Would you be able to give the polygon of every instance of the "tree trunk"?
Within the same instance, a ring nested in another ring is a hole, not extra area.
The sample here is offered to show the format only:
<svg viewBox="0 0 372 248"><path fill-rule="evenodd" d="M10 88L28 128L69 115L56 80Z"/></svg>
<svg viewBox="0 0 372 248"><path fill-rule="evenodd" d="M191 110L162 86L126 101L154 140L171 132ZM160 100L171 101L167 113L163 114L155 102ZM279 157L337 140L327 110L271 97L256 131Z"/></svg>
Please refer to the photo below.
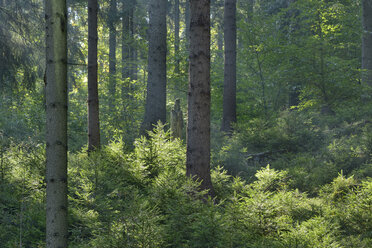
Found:
<svg viewBox="0 0 372 248"><path fill-rule="evenodd" d="M224 77L223 109L222 131L229 132L232 130L231 124L236 122L236 0L225 0L224 25L225 56Z"/></svg>
<svg viewBox="0 0 372 248"><path fill-rule="evenodd" d="M179 35L180 23L180 15L179 4L179 0L175 0L174 11L174 17L175 27L174 31L175 41L174 45L175 57L175 73L177 73L177 75L180 71L179 47L180 41Z"/></svg>
<svg viewBox="0 0 372 248"><path fill-rule="evenodd" d="M130 12L129 16L130 18L129 22L130 30L130 53L131 67L130 74L131 80L136 80L137 78L137 55L135 37L135 30L134 13L136 4L136 0L131 0L130 8Z"/></svg>
<svg viewBox="0 0 372 248"><path fill-rule="evenodd" d="M113 109L115 105L116 83L116 31L117 9L117 1L115 0L111 0L110 3L110 10L108 15L109 37L109 109Z"/></svg>
<svg viewBox="0 0 372 248"><path fill-rule="evenodd" d="M95 150L100 148L100 139L99 116L99 107L98 92L97 71L98 67L97 60L97 43L98 39L97 30L97 19L98 5L97 0L88 0L88 152Z"/></svg>
<svg viewBox="0 0 372 248"><path fill-rule="evenodd" d="M186 41L187 51L189 51L189 46L190 30L190 4L189 0L184 0L186 1L185 8L185 33Z"/></svg>
<svg viewBox="0 0 372 248"><path fill-rule="evenodd" d="M67 247L68 233L67 210L67 9L65 0L46 0L45 5L46 33L46 133L46 180L47 184L46 193L46 247L50 248L59 247Z"/></svg>
<svg viewBox="0 0 372 248"><path fill-rule="evenodd" d="M135 33L134 14L136 4L136 0L123 0L122 23L122 78L125 83L122 89L122 98L126 98L129 96L129 92L133 90L128 80L137 80L137 53L135 44L134 33Z"/></svg>
<svg viewBox="0 0 372 248"><path fill-rule="evenodd" d="M363 28L362 49L362 69L366 71L363 72L363 76L362 78L364 82L370 86L372 86L372 1L370 0L363 0L362 3L362 8L363 12L362 19Z"/></svg>
<svg viewBox="0 0 372 248"><path fill-rule="evenodd" d="M217 27L218 32L217 37L217 54L218 56L221 60L222 62L223 56L223 42L224 38L223 31L223 24L221 23L219 23Z"/></svg>
<svg viewBox="0 0 372 248"><path fill-rule="evenodd" d="M149 21L150 19L149 32L148 71L147 93L146 100L144 123L142 123L141 132L144 134L146 130L152 130L153 126L159 121L166 123L166 37L167 33L166 26L166 12L167 0L151 0L149 10Z"/></svg>
<svg viewBox="0 0 372 248"><path fill-rule="evenodd" d="M190 4L189 0L185 0L185 33L186 47L186 51L189 52L189 47L190 41L189 43L190 33ZM185 71L187 71L189 67L189 63L188 58L185 64Z"/></svg>
<svg viewBox="0 0 372 248"><path fill-rule="evenodd" d="M123 0L123 4L122 27L122 78L123 82L127 82L126 81L129 76L129 70L128 63L130 51L129 50L129 36L130 38L129 31L129 7L127 1L128 0ZM129 84L125 83L122 89L122 97L125 98L128 93L129 89Z"/></svg>
<svg viewBox="0 0 372 248"><path fill-rule="evenodd" d="M190 0L190 11L191 15L190 30L190 53L189 58L190 62L189 71L188 113L187 142L187 150L186 175L201 180L201 189L208 189L210 195L214 196L210 173L210 104L211 99L210 86L210 0Z"/></svg>
<svg viewBox="0 0 372 248"><path fill-rule="evenodd" d="M176 138L182 139L183 125L183 114L180 105L180 99L176 99L174 106L174 107L171 112L171 118L170 125L173 137Z"/></svg>

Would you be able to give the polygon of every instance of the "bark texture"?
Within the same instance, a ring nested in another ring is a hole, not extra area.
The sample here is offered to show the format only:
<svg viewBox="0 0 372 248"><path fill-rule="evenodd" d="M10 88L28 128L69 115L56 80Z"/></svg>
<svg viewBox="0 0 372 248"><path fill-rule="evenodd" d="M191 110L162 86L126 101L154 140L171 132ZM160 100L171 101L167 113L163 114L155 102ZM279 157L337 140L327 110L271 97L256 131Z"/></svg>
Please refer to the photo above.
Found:
<svg viewBox="0 0 372 248"><path fill-rule="evenodd" d="M370 0L362 0L362 8L363 12L362 19L363 28L362 49L362 69L364 69L363 76L363 81L370 86L372 86L372 1Z"/></svg>
<svg viewBox="0 0 372 248"><path fill-rule="evenodd" d="M179 36L180 22L180 13L179 4L179 0L175 0L174 11L174 17L175 27L174 31L175 41L174 45L175 53L175 73L179 73L180 71L180 67L179 50L180 40Z"/></svg>
<svg viewBox="0 0 372 248"><path fill-rule="evenodd" d="M186 171L187 176L194 177L198 180L201 180L201 189L208 189L210 195L214 196L210 173L210 103L211 99L210 88L210 0L190 0L190 12L191 16L190 29L189 81L188 104L187 148Z"/></svg>
<svg viewBox="0 0 372 248"><path fill-rule="evenodd" d="M110 109L113 109L115 104L114 102L115 98L116 90L116 38L116 31L117 9L117 1L115 0L111 0L110 3L110 8L108 16L109 38L109 93L111 97L109 99L109 105Z"/></svg>
<svg viewBox="0 0 372 248"><path fill-rule="evenodd" d="M50 248L59 247L67 247L68 232L67 209L67 12L65 0L46 0L45 5L46 33L46 136L46 180L47 184L46 195L46 247Z"/></svg>
<svg viewBox="0 0 372 248"><path fill-rule="evenodd" d="M100 148L99 106L98 92L97 69L98 71L97 56L97 43L98 39L97 30L97 21L98 5L97 0L88 0L88 152Z"/></svg>
<svg viewBox="0 0 372 248"><path fill-rule="evenodd" d="M236 28L236 0L225 0L224 23L224 31L225 53L224 76L223 108L222 131L231 132L232 128L232 123L235 123L237 118L236 117L236 43L237 39Z"/></svg>
<svg viewBox="0 0 372 248"><path fill-rule="evenodd" d="M144 134L146 130L152 130L154 124L160 121L165 124L166 120L166 37L167 33L166 28L166 12L167 0L151 0L149 7L149 16L150 20L149 31L149 40L148 63L148 73L147 92L144 122L142 123L141 132Z"/></svg>

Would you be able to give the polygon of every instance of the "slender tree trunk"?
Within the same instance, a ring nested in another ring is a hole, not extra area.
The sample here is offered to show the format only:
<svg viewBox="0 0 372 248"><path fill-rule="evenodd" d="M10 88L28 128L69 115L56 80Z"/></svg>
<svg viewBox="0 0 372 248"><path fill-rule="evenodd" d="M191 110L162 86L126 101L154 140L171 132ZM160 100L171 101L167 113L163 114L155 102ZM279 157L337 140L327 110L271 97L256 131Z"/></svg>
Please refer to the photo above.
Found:
<svg viewBox="0 0 372 248"><path fill-rule="evenodd" d="M111 0L110 3L110 9L108 17L109 35L109 96L110 94L109 101L109 105L110 109L113 109L115 105L116 83L116 31L117 9L117 1L115 0Z"/></svg>
<svg viewBox="0 0 372 248"><path fill-rule="evenodd" d="M180 37L179 39L180 20L180 13L179 4L179 0L175 0L174 11L174 22L175 27L174 31L175 41L174 45L175 55L175 73L179 73L180 71L180 66L179 51Z"/></svg>
<svg viewBox="0 0 372 248"><path fill-rule="evenodd" d="M190 53L189 57L190 61L189 72L188 112L187 141L187 151L186 172L187 176L194 177L201 181L201 189L208 189L210 195L214 196L210 173L210 104L211 99L210 88L210 0L190 0L190 11L191 15L190 30Z"/></svg>
<svg viewBox="0 0 372 248"><path fill-rule="evenodd" d="M130 42L129 40L130 58L130 76L131 80L136 80L137 78L137 60L136 62L137 54L135 40L135 29L134 14L136 2L136 0L130 0L129 11L129 32L130 38L129 36Z"/></svg>
<svg viewBox="0 0 372 248"><path fill-rule="evenodd" d="M172 136L175 138L177 138L182 139L183 127L183 114L180 105L180 99L176 99L174 106L174 107L171 112L171 116L170 127L172 132Z"/></svg>
<svg viewBox="0 0 372 248"><path fill-rule="evenodd" d="M186 1L185 8L185 33L187 49L189 52L189 48L190 28L190 0L184 0Z"/></svg>
<svg viewBox="0 0 372 248"><path fill-rule="evenodd" d="M223 49L224 51L223 43L224 38L223 29L223 24L221 23L219 23L217 29L218 29L217 40L217 51L218 49L217 54L218 56L222 61L223 57Z"/></svg>
<svg viewBox="0 0 372 248"><path fill-rule="evenodd" d="M372 86L372 1L370 0L362 0L362 8L363 12L362 19L363 28L362 49L362 69L366 71L364 73L363 71L363 76L362 78L364 82L370 86Z"/></svg>
<svg viewBox="0 0 372 248"><path fill-rule="evenodd" d="M128 63L130 51L129 50L129 43L128 45L129 39L129 7L127 1L128 0L123 0L123 5L122 26L122 80L125 82L129 76L129 70ZM129 89L129 85L125 83L122 89L122 97L125 98L128 93Z"/></svg>
<svg viewBox="0 0 372 248"><path fill-rule="evenodd" d="M229 132L232 130L231 124L236 122L236 56L236 15L236 0L225 0L224 25L225 56L224 75L224 82L223 105L223 110L222 131Z"/></svg>
<svg viewBox="0 0 372 248"><path fill-rule="evenodd" d="M144 122L142 123L141 132L144 134L146 130L152 130L154 124L160 121L165 124L166 120L166 34L167 36L166 27L166 12L167 0L150 0L149 15L150 20L149 33L148 75L147 92Z"/></svg>
<svg viewBox="0 0 372 248"><path fill-rule="evenodd" d="M50 248L61 247L67 247L68 233L67 208L67 9L65 0L45 0L45 7L46 31L46 134L46 180L47 184L46 193L46 247Z"/></svg>
<svg viewBox="0 0 372 248"><path fill-rule="evenodd" d="M186 47L186 51L190 52L189 51L189 47L190 41L189 43L190 33L190 4L189 0L185 0L185 20L185 33ZM185 71L187 71L189 67L188 58L185 65Z"/></svg>
<svg viewBox="0 0 372 248"><path fill-rule="evenodd" d="M98 5L97 0L88 0L88 65L88 151L92 151L100 148L100 138L99 115L98 85L97 78L97 72L98 68L97 59L97 43L98 39L97 28L97 21Z"/></svg>

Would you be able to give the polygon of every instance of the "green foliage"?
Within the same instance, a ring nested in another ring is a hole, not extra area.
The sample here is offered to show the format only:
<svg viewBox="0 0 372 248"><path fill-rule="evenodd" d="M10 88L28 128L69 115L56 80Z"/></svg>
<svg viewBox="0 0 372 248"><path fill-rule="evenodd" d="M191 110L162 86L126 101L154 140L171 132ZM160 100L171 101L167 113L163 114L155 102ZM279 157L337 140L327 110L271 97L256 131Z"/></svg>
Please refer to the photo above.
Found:
<svg viewBox="0 0 372 248"><path fill-rule="evenodd" d="M1 218L0 233L0 241L3 247L13 247L21 245L25 247L43 247L45 236L45 213L44 209L45 199L44 166L44 162L45 158L44 153L45 147L26 144L16 145L12 143L2 156L1 162L6 169L2 171L0 186L0 214Z"/></svg>
<svg viewBox="0 0 372 248"><path fill-rule="evenodd" d="M369 247L372 241L371 232L371 179L366 180L360 183L351 177L339 176L331 183L323 187L318 197L312 197L293 189L293 179L290 172L272 169L268 166L257 171L255 180L250 185L238 177L231 177L221 166L212 170L212 180L217 195L216 199L207 198L206 192L198 191L198 183L185 176L184 165L185 146L177 139L172 139L169 133L163 130L163 126L159 126L145 138L138 139L132 152L128 151L124 143L120 138L94 153L87 154L85 150L69 154L69 199L70 247L275 247ZM45 197L44 168L44 146L31 146L26 145L11 145L4 153L3 162L7 165L0 185L1 209L0 241L4 247L13 247L22 244L28 247L44 247L45 211L43 206Z"/></svg>
<svg viewBox="0 0 372 248"><path fill-rule="evenodd" d="M222 32L223 0L212 1L211 53L212 141L212 177L216 199L207 198L206 192L198 192L198 183L185 176L185 146L181 140L173 139L163 125L159 125L145 137L138 138L138 130L143 117L147 75L147 1L138 1L135 13L135 34L130 41L137 54L135 61L122 61L120 23L116 26L118 40L117 49L117 74L109 75L109 56L107 18L108 1L101 1L102 14L99 18L99 40L98 51L102 150L86 154L87 84L86 80L87 38L87 14L86 1L69 1L69 52L69 198L70 247L281 247L372 247L371 213L372 175L371 89L360 82L361 39L360 2L355 0L341 0L253 1L238 1L237 101L238 122L231 137L219 133L223 87L223 39ZM41 1L7 1L8 6L0 6L0 96L0 247L45 247L45 232L44 131L43 52ZM186 114L188 51L184 18L185 10L181 5L180 52L174 52L174 35L171 14L168 19L167 88L168 110L176 98L180 99ZM136 76L124 78L119 73L126 67L137 67ZM109 79L112 75L116 80L115 93L111 94ZM175 63L180 60L180 71L175 72ZM126 6L118 0L119 12Z"/></svg>
<svg viewBox="0 0 372 248"><path fill-rule="evenodd" d="M283 240L283 247L287 247L291 248L294 247L309 248L313 247L322 248L329 247L336 248L343 247L337 241L336 237L338 229L335 225L321 217L316 217L295 226L290 232L284 233L280 236Z"/></svg>

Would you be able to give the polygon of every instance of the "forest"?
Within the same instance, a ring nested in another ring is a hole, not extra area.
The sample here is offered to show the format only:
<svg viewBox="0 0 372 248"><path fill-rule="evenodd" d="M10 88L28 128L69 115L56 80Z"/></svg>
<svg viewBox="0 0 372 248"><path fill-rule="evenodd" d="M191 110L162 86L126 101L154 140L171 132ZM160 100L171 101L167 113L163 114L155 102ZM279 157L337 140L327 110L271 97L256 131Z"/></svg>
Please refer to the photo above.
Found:
<svg viewBox="0 0 372 248"><path fill-rule="evenodd" d="M164 248L372 248L372 0L0 0L0 248L76 247L81 248Z"/></svg>

